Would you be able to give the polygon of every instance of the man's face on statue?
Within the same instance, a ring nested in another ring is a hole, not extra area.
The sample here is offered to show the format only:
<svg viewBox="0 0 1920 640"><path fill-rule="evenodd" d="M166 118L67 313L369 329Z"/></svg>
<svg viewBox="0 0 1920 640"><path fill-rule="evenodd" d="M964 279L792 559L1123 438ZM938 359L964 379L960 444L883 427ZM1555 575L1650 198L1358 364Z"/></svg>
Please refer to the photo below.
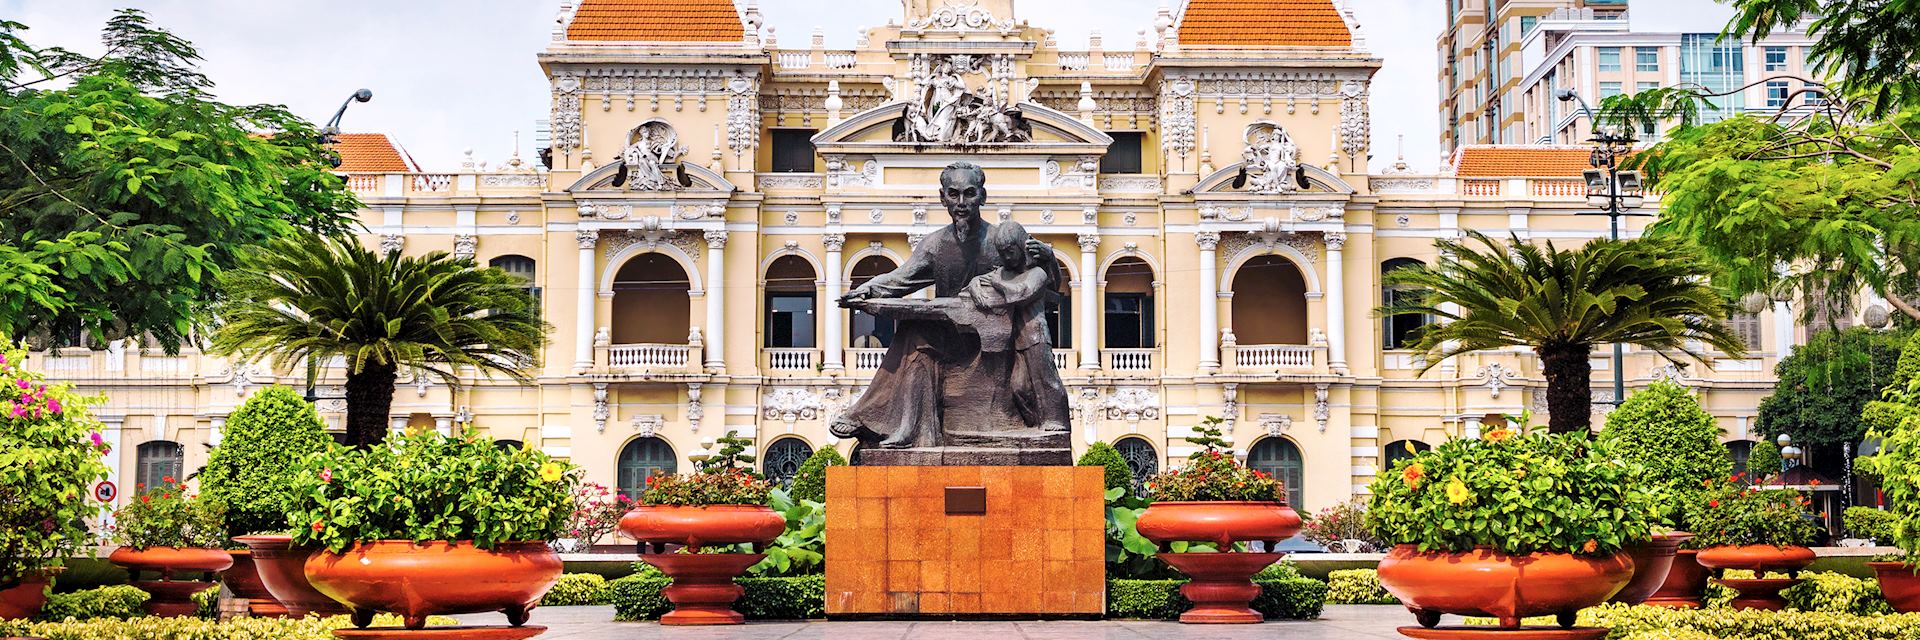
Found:
<svg viewBox="0 0 1920 640"><path fill-rule="evenodd" d="M954 219L966 218L978 219L980 209L986 198L983 173L977 170L952 170L942 172L940 197L942 204Z"/></svg>

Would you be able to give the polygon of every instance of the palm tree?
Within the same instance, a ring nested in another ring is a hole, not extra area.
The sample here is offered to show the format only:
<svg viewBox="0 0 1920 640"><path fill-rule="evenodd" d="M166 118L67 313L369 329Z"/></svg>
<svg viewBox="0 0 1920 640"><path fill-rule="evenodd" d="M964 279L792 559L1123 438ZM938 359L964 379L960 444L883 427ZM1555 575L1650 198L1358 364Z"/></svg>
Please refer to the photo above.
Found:
<svg viewBox="0 0 1920 640"><path fill-rule="evenodd" d="M1650 348L1675 363L1673 351L1701 361L1705 358L1688 345L1696 340L1737 358L1744 353L1744 344L1724 322L1730 309L1727 299L1706 281L1707 266L1692 249L1668 239L1596 240L1574 250L1558 251L1550 241L1544 248L1512 238L1503 246L1478 231L1468 235L1485 249L1481 251L1462 240L1436 241L1441 257L1434 266L1415 266L1391 271L1383 277L1386 283L1407 286L1411 295L1374 311L1377 316L1425 314L1442 320L1419 331L1412 348L1426 353L1424 372L1442 360L1461 353L1512 346L1530 346L1541 359L1546 379L1550 431L1557 433L1590 431L1590 356L1595 344L1624 343Z"/></svg>
<svg viewBox="0 0 1920 640"><path fill-rule="evenodd" d="M452 259L444 251L411 258L392 251L381 255L346 237L303 236L276 241L269 249L247 258L244 267L221 274L223 301L216 310L221 323L212 340L211 351L221 355L238 354L246 360L270 358L272 365L283 370L304 359L344 358L347 370L348 439L355 447L376 444L385 439L396 374L404 368L437 378L457 390L463 367L490 376L501 373L523 384L532 381L527 371L546 336L547 327L539 320L521 281L498 269L477 267L470 259Z"/></svg>

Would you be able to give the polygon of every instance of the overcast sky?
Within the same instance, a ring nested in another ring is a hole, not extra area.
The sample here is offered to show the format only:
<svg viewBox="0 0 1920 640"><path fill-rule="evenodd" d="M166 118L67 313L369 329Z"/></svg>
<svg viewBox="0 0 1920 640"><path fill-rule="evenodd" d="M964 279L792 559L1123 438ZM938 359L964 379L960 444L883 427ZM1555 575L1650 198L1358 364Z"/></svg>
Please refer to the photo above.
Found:
<svg viewBox="0 0 1920 640"><path fill-rule="evenodd" d="M479 159L498 164L510 155L517 130L522 160L533 161L533 122L548 117L548 87L533 56L548 43L560 0L0 0L0 17L27 24L27 41L98 53L98 29L117 7L144 8L157 24L198 44L217 93L228 102L284 104L313 121L325 121L356 88L371 88L375 100L349 108L342 129L390 133L428 170L453 170L469 147ZM1418 170L1439 165L1434 40L1443 25L1444 0L1352 0L1370 51L1385 62L1373 85L1374 169L1383 169L1394 161L1396 135L1405 134L1408 162ZM1139 29L1150 29L1159 0L1016 0L1016 17L1056 31L1063 48L1084 49L1089 31L1101 30L1108 50L1131 48ZM761 0L762 11L783 47L803 47L814 27L824 28L828 48L850 48L858 28L879 25L902 14L901 0Z"/></svg>

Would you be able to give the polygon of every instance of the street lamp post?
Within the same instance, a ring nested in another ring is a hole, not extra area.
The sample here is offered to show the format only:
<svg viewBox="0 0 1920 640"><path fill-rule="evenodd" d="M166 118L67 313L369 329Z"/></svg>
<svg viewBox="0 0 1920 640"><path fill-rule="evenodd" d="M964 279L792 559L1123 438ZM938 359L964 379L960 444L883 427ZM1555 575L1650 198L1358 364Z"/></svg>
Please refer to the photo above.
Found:
<svg viewBox="0 0 1920 640"><path fill-rule="evenodd" d="M369 89L360 88L348 97L326 123L317 133L318 142L323 145L331 145L337 143L337 136L340 132L339 126L346 110L354 102L369 102L373 96ZM318 371L317 362L310 354L307 360L305 398L310 404L317 402L317 381ZM320 212L314 211L310 219L309 231L318 233ZM337 168L341 162L341 158L335 153L332 157L332 165Z"/></svg>
<svg viewBox="0 0 1920 640"><path fill-rule="evenodd" d="M1590 140L1595 146L1589 160L1593 169L1584 171L1583 176L1587 189L1587 203L1600 211L1580 213L1591 215L1609 216L1611 240L1620 240L1621 217L1627 215L1646 215L1629 212L1645 204L1640 172L1619 170L1619 161L1631 151L1635 140L1630 129L1623 133L1615 133L1601 128L1588 103L1572 89L1560 89L1555 96L1562 101L1578 101L1594 132ZM1616 408L1624 401L1623 345L1617 342L1612 345L1613 403Z"/></svg>

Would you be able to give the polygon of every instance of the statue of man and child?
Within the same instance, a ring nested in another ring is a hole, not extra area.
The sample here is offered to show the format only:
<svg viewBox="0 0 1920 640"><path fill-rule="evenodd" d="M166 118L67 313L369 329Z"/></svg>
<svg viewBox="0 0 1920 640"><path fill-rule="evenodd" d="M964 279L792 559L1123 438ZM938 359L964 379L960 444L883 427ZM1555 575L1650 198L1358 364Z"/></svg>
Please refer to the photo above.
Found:
<svg viewBox="0 0 1920 640"><path fill-rule="evenodd" d="M944 168L939 197L954 222L926 236L902 267L873 279L842 297L839 305L896 320L894 337L867 391L830 425L834 435L860 439L867 464L1068 464L1070 405L1054 360L1047 320L1048 305L1055 304L1060 275L1050 247L1032 238L1022 226L1014 222L986 223L979 214L986 197L984 171L963 161ZM932 299L905 299L911 293L933 286ZM911 450L915 455L888 455L887 450Z"/></svg>

